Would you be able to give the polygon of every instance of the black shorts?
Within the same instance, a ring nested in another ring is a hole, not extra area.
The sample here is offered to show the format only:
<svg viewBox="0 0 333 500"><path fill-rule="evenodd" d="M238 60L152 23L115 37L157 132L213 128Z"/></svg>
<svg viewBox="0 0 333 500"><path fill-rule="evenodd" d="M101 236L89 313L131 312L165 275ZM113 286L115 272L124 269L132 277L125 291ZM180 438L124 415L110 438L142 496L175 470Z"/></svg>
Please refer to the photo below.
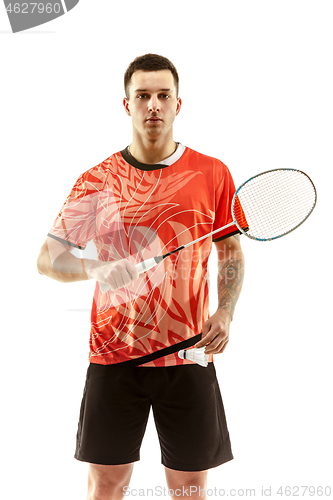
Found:
<svg viewBox="0 0 333 500"><path fill-rule="evenodd" d="M213 362L205 368L195 364L189 365L162 367L128 367L120 365L109 365L89 364L81 408L75 456L77 460L96 464L115 465L134 462L140 460L140 447L145 431L151 406L161 447L162 464L169 468L182 471L199 471L215 467L233 458L222 400Z"/></svg>

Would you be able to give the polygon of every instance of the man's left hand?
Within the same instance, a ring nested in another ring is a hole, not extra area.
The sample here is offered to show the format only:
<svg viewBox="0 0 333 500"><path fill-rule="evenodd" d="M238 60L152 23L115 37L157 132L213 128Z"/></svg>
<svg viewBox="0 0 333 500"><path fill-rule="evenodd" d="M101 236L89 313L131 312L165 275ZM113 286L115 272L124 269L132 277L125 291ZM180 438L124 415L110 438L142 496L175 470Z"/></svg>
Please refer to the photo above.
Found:
<svg viewBox="0 0 333 500"><path fill-rule="evenodd" d="M202 333L202 338L195 346L197 349L206 345L205 354L215 354L222 353L226 347L229 340L229 331L231 320L230 314L221 309L222 310L218 310L204 323Z"/></svg>

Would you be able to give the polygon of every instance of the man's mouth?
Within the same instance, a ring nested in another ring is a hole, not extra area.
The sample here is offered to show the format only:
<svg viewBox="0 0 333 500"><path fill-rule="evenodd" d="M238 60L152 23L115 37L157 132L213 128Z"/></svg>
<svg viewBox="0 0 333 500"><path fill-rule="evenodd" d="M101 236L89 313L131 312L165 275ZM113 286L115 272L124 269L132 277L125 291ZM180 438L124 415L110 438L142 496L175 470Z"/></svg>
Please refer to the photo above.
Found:
<svg viewBox="0 0 333 500"><path fill-rule="evenodd" d="M147 119L147 122L153 123L157 123L163 120L159 119L161 118L155 117L151 117Z"/></svg>

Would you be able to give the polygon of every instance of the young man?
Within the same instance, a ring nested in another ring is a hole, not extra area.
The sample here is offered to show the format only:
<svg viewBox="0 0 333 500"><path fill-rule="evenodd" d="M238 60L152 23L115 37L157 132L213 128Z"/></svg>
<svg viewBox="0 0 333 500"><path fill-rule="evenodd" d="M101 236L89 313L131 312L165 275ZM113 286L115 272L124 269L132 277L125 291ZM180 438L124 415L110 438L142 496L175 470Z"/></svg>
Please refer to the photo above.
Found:
<svg viewBox="0 0 333 500"><path fill-rule="evenodd" d="M222 401L211 356L223 352L228 342L230 323L243 281L243 256L236 227L214 234L214 241L218 251L219 276L218 281L219 307L210 318L208 308L207 264L212 245L212 238L208 238L169 257L148 272L139 275L136 264L148 258L166 253L231 222L230 204L235 188L227 167L219 161L200 154L173 140L173 123L183 104L178 96L178 74L172 63L162 56L148 54L134 60L125 73L124 111L132 118L133 138L130 146L81 175L73 188L51 230L38 258L38 269L40 273L62 282L96 279L96 285L92 309L90 345L90 362L81 409L75 458L89 463L88 500L122 498L129 484L134 462L139 460L139 451L151 406L159 438L168 487L175 492L175 498L186 498L191 487L191 498L203 498L207 483L207 470L233 459ZM136 359L194 336L202 331L202 339L195 347L205 346L210 361L207 368L179 358L175 353L137 367L127 367L124 361ZM75 247L83 249L90 240L94 240L98 253L98 261L76 258L70 251ZM100 290L104 283L110 289L104 293Z"/></svg>

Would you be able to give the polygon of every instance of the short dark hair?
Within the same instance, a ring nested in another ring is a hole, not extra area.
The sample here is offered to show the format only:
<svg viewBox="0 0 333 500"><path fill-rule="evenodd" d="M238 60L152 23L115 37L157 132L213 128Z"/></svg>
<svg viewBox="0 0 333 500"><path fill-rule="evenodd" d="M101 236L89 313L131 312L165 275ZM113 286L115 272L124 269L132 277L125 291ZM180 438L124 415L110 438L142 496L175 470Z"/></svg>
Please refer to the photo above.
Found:
<svg viewBox="0 0 333 500"><path fill-rule="evenodd" d="M176 89L177 95L178 97L179 83L179 78L178 73L175 67L170 60L163 56L149 53L142 56L135 58L133 62L129 66L126 71L124 77L124 81L125 93L128 100L129 98L129 87L132 76L135 72L140 70L145 71L149 71L170 70L174 78Z"/></svg>

